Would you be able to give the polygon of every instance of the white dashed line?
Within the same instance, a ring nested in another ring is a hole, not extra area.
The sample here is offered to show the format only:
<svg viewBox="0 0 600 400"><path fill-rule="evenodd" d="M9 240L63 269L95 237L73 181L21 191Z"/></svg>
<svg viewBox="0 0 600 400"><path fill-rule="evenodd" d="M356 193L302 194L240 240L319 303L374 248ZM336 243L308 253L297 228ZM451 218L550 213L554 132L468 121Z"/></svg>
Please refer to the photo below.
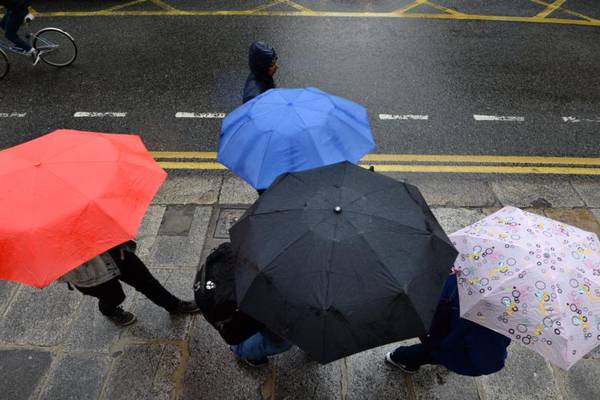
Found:
<svg viewBox="0 0 600 400"><path fill-rule="evenodd" d="M225 118L226 114L224 113L203 113L183 112L177 112L175 116L177 118L190 118L211 119L221 119Z"/></svg>
<svg viewBox="0 0 600 400"><path fill-rule="evenodd" d="M106 117L117 118L123 118L127 116L127 112L83 112L79 111L81 112L75 112L74 116L72 117L81 118L102 118Z"/></svg>
<svg viewBox="0 0 600 400"><path fill-rule="evenodd" d="M570 117L562 117L563 121L569 123L577 123L581 122L590 123L600 123L600 118L591 119L587 118L580 118L572 117L568 116Z"/></svg>
<svg viewBox="0 0 600 400"><path fill-rule="evenodd" d="M26 116L28 114L24 113L12 112L10 113L0 113L0 118L22 118Z"/></svg>
<svg viewBox="0 0 600 400"><path fill-rule="evenodd" d="M506 116L484 115L478 115L476 114L472 117L477 121L491 121L512 122L523 122L525 121L525 117L521 116Z"/></svg>
<svg viewBox="0 0 600 400"><path fill-rule="evenodd" d="M407 114L403 115L385 114L379 114L379 118L382 120L427 120L429 119L428 115L419 115Z"/></svg>

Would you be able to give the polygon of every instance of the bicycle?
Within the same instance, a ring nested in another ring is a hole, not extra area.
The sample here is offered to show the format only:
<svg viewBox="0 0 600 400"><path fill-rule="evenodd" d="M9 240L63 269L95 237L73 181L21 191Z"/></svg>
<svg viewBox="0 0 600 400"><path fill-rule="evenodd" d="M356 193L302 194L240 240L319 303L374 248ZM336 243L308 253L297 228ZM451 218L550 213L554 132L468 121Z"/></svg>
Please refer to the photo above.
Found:
<svg viewBox="0 0 600 400"><path fill-rule="evenodd" d="M24 24L25 36L33 47L39 52L39 56L42 61L47 64L59 68L71 65L75 60L77 56L77 47L73 38L70 34L58 28L49 27L43 28L32 35L29 25L31 18L26 18ZM8 74L11 66L6 51L23 56L28 56L26 52L5 40L0 40L0 80Z"/></svg>

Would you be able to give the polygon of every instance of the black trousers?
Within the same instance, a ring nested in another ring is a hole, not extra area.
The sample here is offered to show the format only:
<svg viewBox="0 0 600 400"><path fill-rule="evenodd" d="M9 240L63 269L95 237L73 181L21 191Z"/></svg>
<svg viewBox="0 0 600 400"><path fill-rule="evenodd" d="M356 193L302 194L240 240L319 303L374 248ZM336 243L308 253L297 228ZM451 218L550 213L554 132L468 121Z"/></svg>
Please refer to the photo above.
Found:
<svg viewBox="0 0 600 400"><path fill-rule="evenodd" d="M113 315L116 309L125 299L125 294L119 281L123 281L136 289L157 305L164 308L168 311L175 311L179 304L180 300L163 287L154 277L142 261L133 253L126 251L124 260L118 260L117 264L121 273L120 276L114 278L106 282L94 287L75 287L81 292L86 295L90 295L99 299L99 308L101 313L105 315Z"/></svg>
<svg viewBox="0 0 600 400"><path fill-rule="evenodd" d="M28 13L28 7L18 7L14 9L7 10L4 16L0 22L0 26L5 32L5 36L18 47L26 51L31 50L31 45L19 37L18 31L23 22L23 20Z"/></svg>

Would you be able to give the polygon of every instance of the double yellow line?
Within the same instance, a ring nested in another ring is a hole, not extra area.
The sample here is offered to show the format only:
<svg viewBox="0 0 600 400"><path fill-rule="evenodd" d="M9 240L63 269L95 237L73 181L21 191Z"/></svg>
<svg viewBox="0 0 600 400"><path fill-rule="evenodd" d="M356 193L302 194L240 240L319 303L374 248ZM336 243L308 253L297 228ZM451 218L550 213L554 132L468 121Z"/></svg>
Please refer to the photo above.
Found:
<svg viewBox="0 0 600 400"><path fill-rule="evenodd" d="M462 12L437 4L430 0L416 0L399 9L387 12L341 11L321 11L308 8L291 0L270 0L252 9L240 10L225 10L179 9L162 0L132 0L100 10L92 11L58 11L36 12L37 16L54 17L152 16L259 16L282 17L317 17L350 18L401 18L490 21L574 25L600 27L600 19L590 17L563 7L565 0L555 0L551 3L543 0L529 0L546 8L542 11L532 16L493 15L474 14ZM554 18L550 15L558 10L573 18ZM131 7L153 4L156 10L139 10ZM419 7L428 8L433 12L412 12ZM274 7L287 6L289 10L278 10Z"/></svg>
<svg viewBox="0 0 600 400"><path fill-rule="evenodd" d="M582 157L544 157L510 156L468 155L432 155L410 154L368 154L358 163L365 168L372 166L379 172L413 172L436 173L477 173L500 174L550 174L573 175L600 175L600 158ZM223 170L227 168L216 161L217 152L151 152L163 168L173 170Z"/></svg>

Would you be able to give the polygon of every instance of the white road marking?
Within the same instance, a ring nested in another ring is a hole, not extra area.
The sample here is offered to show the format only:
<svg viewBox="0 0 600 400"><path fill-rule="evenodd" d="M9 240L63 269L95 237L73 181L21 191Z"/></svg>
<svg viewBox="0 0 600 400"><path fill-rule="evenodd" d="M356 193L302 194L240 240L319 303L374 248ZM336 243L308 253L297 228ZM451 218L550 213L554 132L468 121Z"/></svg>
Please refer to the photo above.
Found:
<svg viewBox="0 0 600 400"><path fill-rule="evenodd" d="M581 118L572 117L568 116L570 117L562 117L562 118L564 122L573 123L585 122L588 123L600 123L600 118L591 119L583 118L579 119Z"/></svg>
<svg viewBox="0 0 600 400"><path fill-rule="evenodd" d="M525 117L521 116L507 116L485 115L478 115L476 114L472 117L477 121L492 121L513 122L523 122L525 121Z"/></svg>
<svg viewBox="0 0 600 400"><path fill-rule="evenodd" d="M379 118L382 120L428 120L428 115L419 115L407 114L403 115L383 114L379 114Z"/></svg>
<svg viewBox="0 0 600 400"><path fill-rule="evenodd" d="M85 112L79 111L81 112L75 112L74 117L79 118L87 117L92 118L101 118L108 117L119 118L123 118L127 116L127 112Z"/></svg>
<svg viewBox="0 0 600 400"><path fill-rule="evenodd" d="M225 118L226 114L224 113L203 113L183 112L177 112L175 116L177 118L191 118L212 119L221 119Z"/></svg>
<svg viewBox="0 0 600 400"><path fill-rule="evenodd" d="M0 118L22 118L26 116L26 113L10 112L12 113L0 113Z"/></svg>

